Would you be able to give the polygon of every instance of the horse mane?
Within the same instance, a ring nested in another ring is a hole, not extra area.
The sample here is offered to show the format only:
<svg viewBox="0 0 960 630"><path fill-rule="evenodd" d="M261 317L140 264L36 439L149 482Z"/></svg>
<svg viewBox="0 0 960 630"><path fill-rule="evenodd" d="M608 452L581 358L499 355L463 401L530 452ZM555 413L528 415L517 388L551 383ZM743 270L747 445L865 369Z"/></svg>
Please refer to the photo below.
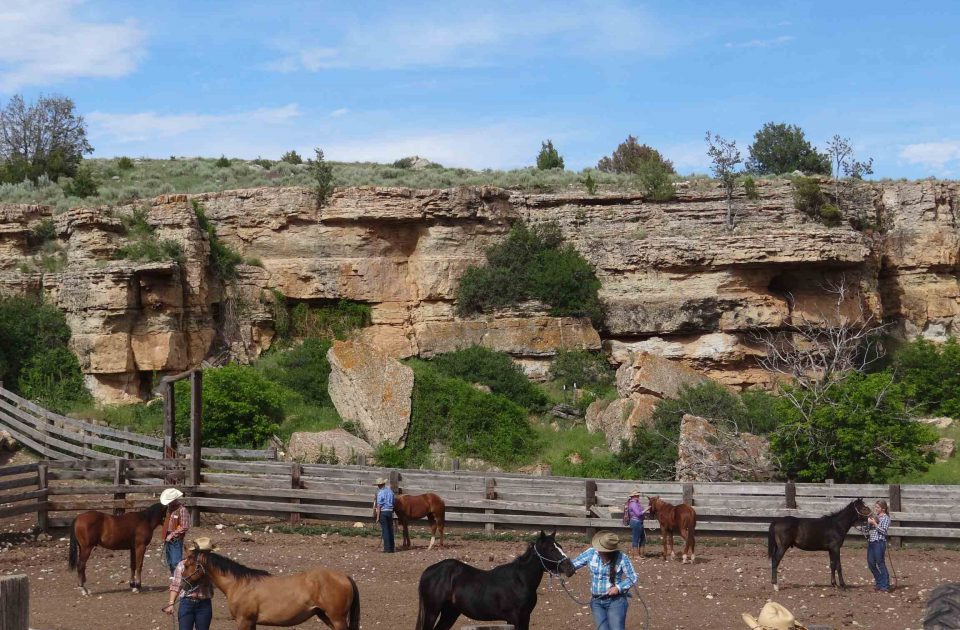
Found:
<svg viewBox="0 0 960 630"><path fill-rule="evenodd" d="M208 551L197 552L203 555L211 566L223 573L228 574L238 579L258 579L272 575L268 571L247 567L227 557Z"/></svg>
<svg viewBox="0 0 960 630"><path fill-rule="evenodd" d="M854 506L858 499L855 499L849 503L845 506L821 518L831 518L836 517L847 511L851 509L855 509Z"/></svg>
<svg viewBox="0 0 960 630"><path fill-rule="evenodd" d="M158 502L151 505L140 511L141 514L149 520L151 520L156 516L161 516L166 511L166 507Z"/></svg>

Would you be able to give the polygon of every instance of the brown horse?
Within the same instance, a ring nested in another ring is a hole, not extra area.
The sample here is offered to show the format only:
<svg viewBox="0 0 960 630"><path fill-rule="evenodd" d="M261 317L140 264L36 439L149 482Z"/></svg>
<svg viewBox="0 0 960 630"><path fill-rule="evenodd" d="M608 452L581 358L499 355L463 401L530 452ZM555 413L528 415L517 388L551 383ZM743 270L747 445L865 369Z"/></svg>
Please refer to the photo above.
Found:
<svg viewBox="0 0 960 630"><path fill-rule="evenodd" d="M315 616L334 630L359 630L360 604L358 587L351 577L339 572L318 568L287 576L275 576L263 570L249 568L219 554L194 548L188 552L184 559L183 577L186 582L193 585L208 579L225 594L231 615L236 622L238 630L255 630L257 625L290 627L299 624Z"/></svg>
<svg viewBox="0 0 960 630"><path fill-rule="evenodd" d="M128 513L118 516L110 515L95 511L85 512L77 516L72 525L70 538L68 563L71 570L77 570L81 594L87 595L85 570L87 561L94 547L98 545L111 550L130 549L130 587L135 593L140 591L143 560L145 552L150 543L153 532L163 521L167 509L161 503L156 503L142 511Z"/></svg>
<svg viewBox="0 0 960 630"><path fill-rule="evenodd" d="M444 547L445 503L438 495L431 493L419 495L405 495L399 492L395 497L394 508L396 517L403 529L403 537L402 548L409 548L411 544L408 529L409 521L427 517L431 527L431 539L428 550L434 545L438 530L440 537L439 547Z"/></svg>
<svg viewBox="0 0 960 630"><path fill-rule="evenodd" d="M649 498L648 514L660 522L663 544L663 554L665 561L669 555L670 559L675 558L673 534L678 533L685 541L682 562L687 564L688 556L691 563L695 561L695 537L696 513L693 507L685 504L675 506L661 499L657 496Z"/></svg>

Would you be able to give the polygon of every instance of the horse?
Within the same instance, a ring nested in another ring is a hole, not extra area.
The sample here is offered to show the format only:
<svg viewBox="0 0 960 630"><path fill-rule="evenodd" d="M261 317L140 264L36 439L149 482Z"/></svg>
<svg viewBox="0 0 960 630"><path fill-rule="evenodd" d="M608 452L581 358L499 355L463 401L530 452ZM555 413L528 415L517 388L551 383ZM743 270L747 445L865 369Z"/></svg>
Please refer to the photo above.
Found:
<svg viewBox="0 0 960 630"><path fill-rule="evenodd" d="M537 603L537 591L545 571L555 575L572 576L575 570L571 562L555 538L555 531L549 535L541 531L537 539L528 546L524 553L509 563L495 567L489 571L476 568L455 559L447 559L431 565L422 573L419 583L419 608L416 630L449 630L461 614L476 620L486 621L503 620L518 630L529 630L530 616Z"/></svg>
<svg viewBox="0 0 960 630"><path fill-rule="evenodd" d="M336 571L318 568L287 576L275 576L266 571L247 567L219 554L194 548L185 555L182 574L187 585L195 585L207 578L225 595L232 618L236 621L238 630L255 630L258 624L266 626L295 626L315 616L333 630L360 630L360 603L358 587L351 577Z"/></svg>
<svg viewBox="0 0 960 630"><path fill-rule="evenodd" d="M420 495L405 495L400 493L395 496L394 511L399 523L403 529L403 537L402 548L409 548L411 544L408 529L409 521L427 517L431 527L431 540L427 550L432 549L438 530L440 537L439 547L444 548L445 504L441 497L432 493L428 493Z"/></svg>
<svg viewBox="0 0 960 630"><path fill-rule="evenodd" d="M657 519L660 524L663 544L663 554L664 560L675 558L673 533L677 533L684 539L685 545L682 556L682 563L686 565L688 558L691 564L695 561L695 539L696 513L693 507L685 504L675 506L659 498L659 496L649 497L648 514Z"/></svg>
<svg viewBox="0 0 960 630"><path fill-rule="evenodd" d="M129 585L133 593L138 593L141 588L141 577L144 554L150 543L154 530L163 522L166 512L166 507L159 503L155 503L144 510L115 516L95 511L84 512L75 518L71 527L68 561L69 569L77 569L80 591L85 596L90 594L85 585L86 578L85 571L87 561L94 547L98 545L111 550L130 549L130 578Z"/></svg>
<svg viewBox="0 0 960 630"><path fill-rule="evenodd" d="M857 498L842 509L818 518L800 518L792 516L774 518L768 529L768 556L771 560L771 580L775 591L779 590L777 579L778 566L787 550L794 545L801 550L814 551L828 550L830 556L831 586L837 587L836 575L839 575L839 583L841 590L846 588L841 568L840 550L848 531L853 524L864 519L870 514L870 510L861 498Z"/></svg>

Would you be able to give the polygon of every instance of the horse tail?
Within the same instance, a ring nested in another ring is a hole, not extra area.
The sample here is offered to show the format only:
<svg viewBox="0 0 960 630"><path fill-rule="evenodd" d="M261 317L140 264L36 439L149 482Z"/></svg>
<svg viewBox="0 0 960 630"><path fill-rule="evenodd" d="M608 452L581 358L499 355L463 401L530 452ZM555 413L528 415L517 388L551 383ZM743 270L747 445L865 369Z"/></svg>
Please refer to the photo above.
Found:
<svg viewBox="0 0 960 630"><path fill-rule="evenodd" d="M348 621L348 630L360 630L360 596L358 587L353 578L348 576L353 592L353 597L349 612Z"/></svg>
<svg viewBox="0 0 960 630"><path fill-rule="evenodd" d="M768 558L772 559L777 548L775 528L775 522L771 522L768 531Z"/></svg>
<svg viewBox="0 0 960 630"><path fill-rule="evenodd" d="M424 625L424 598L422 593L420 593L418 598L419 602L418 615L415 630L425 630Z"/></svg>
<svg viewBox="0 0 960 630"><path fill-rule="evenodd" d="M69 544L68 561L68 565L71 570L77 569L78 559L78 542L76 532L76 520L75 518L71 525L71 531Z"/></svg>

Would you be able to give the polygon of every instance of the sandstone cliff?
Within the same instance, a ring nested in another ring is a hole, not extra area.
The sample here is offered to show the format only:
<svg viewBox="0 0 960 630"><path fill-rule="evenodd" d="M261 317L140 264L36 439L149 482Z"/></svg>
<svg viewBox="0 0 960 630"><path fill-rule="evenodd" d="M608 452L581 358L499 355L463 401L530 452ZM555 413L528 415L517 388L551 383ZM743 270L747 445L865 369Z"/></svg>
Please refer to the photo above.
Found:
<svg viewBox="0 0 960 630"><path fill-rule="evenodd" d="M600 348L601 341L617 364L639 350L680 360L727 385L746 386L766 381L753 362L759 349L749 342L752 328L775 328L800 315L815 319L831 308L823 287L842 278L856 289L844 306L852 316L864 311L897 323L902 333L940 338L960 332L960 184L934 181L869 183L849 193L850 209L881 229L870 231L825 227L794 209L790 182L761 180L759 200L737 199L737 228L724 229L725 202L720 188L709 184L681 185L677 200L656 204L625 194L527 194L486 187L420 191L370 187L338 189L327 206L318 210L310 189L266 188L194 195L164 195L146 203L158 237L180 242L185 262L139 263L110 259L125 239L120 218L132 211L132 206L103 209L78 208L55 217L58 242L68 261L61 271L42 271L29 240L30 230L53 211L37 205L0 205L0 293L41 292L66 311L74 335L72 343L97 397L113 400L139 396L146 373L180 371L218 353L248 360L270 345L273 334L270 305L274 288L290 299L315 304L342 298L371 303L373 325L363 331L364 340L397 357L427 356L476 343L511 353L532 374L542 373L557 348ZM454 316L453 297L462 270L483 260L483 249L505 236L511 223L521 218L534 223L558 220L567 239L597 268L607 315L599 335L587 321L526 310L463 320ZM207 269L208 245L189 200L200 200L220 239L263 266L240 266L239 280L224 284Z"/></svg>

